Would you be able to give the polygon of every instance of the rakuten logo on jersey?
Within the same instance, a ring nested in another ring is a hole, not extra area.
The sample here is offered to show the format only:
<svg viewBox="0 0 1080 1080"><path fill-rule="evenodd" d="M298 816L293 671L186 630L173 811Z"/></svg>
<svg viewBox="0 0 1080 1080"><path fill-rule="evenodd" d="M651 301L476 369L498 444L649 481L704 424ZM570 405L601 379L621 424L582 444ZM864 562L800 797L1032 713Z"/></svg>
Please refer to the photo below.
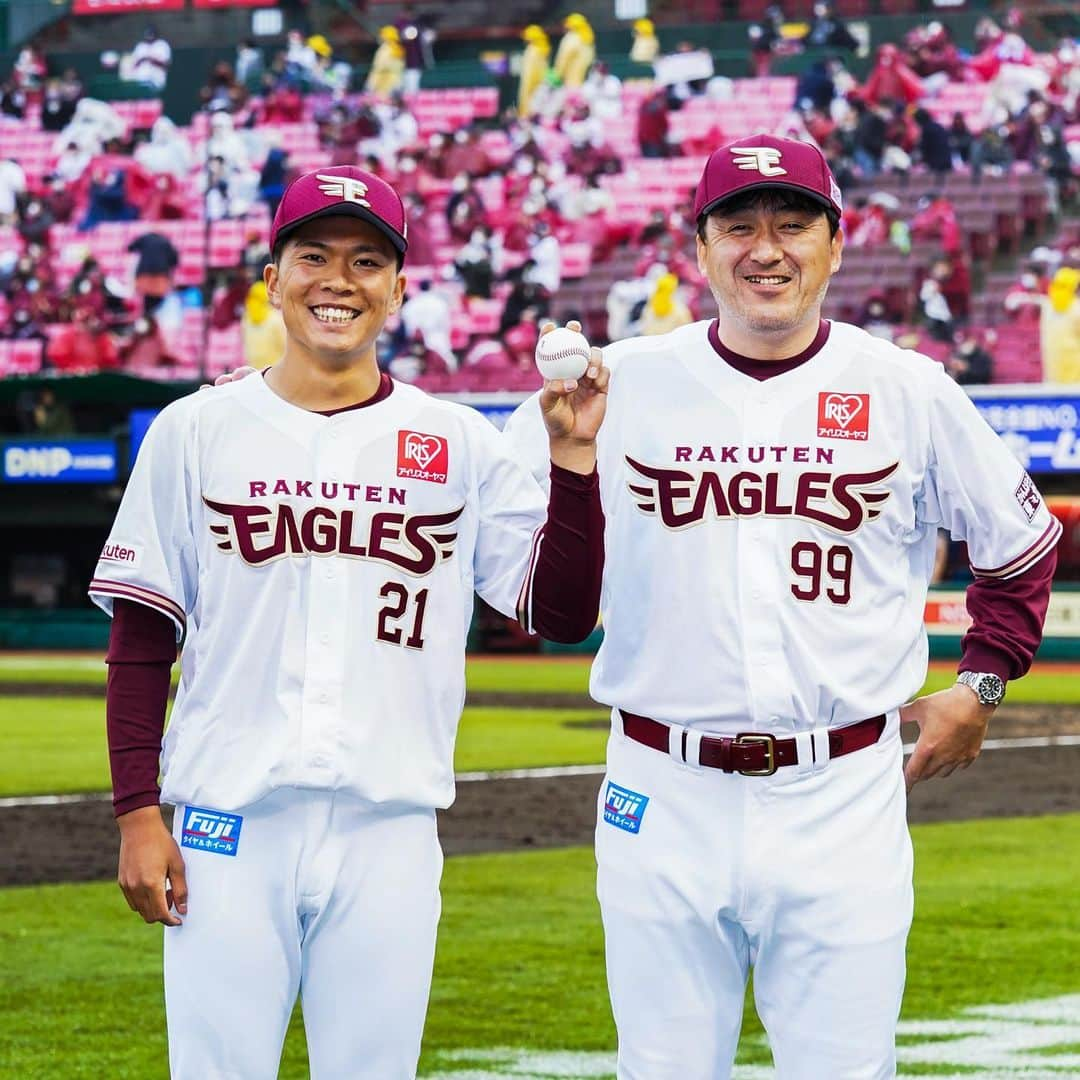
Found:
<svg viewBox="0 0 1080 1080"><path fill-rule="evenodd" d="M454 524L465 507L442 513L410 516L403 512L380 511L368 518L352 510L315 505L301 513L288 503L272 505L228 504L204 499L205 506L226 518L226 522L209 526L220 550L237 553L247 564L258 567L288 556L337 556L383 562L418 576L425 575L452 556L457 536Z"/></svg>
<svg viewBox="0 0 1080 1080"><path fill-rule="evenodd" d="M819 437L864 441L868 439L870 398L869 394L861 394L834 392L820 392L819 396L817 433Z"/></svg>
<svg viewBox="0 0 1080 1080"><path fill-rule="evenodd" d="M133 548L117 543L109 543L103 549L100 556L101 561L106 561L126 563L133 565L137 564L137 551Z"/></svg>
<svg viewBox="0 0 1080 1080"><path fill-rule="evenodd" d="M648 482L627 484L641 512L658 516L666 528L678 530L710 520L755 516L800 518L845 534L855 533L865 522L878 518L892 491L882 484L898 469L898 461L872 472L835 474L824 471L807 471L803 473L740 471L725 476L708 470L697 474L684 470L644 465L626 456L626 463Z"/></svg>
<svg viewBox="0 0 1080 1080"><path fill-rule="evenodd" d="M398 430L398 448L397 475L401 477L439 483L446 483L448 471L448 442L443 437L406 430Z"/></svg>

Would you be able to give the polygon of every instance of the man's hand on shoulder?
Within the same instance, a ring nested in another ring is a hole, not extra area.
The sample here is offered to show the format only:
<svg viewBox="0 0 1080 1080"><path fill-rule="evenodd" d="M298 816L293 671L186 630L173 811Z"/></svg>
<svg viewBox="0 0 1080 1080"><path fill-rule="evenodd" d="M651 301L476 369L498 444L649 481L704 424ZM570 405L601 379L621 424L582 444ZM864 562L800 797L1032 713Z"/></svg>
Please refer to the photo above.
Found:
<svg viewBox="0 0 1080 1080"><path fill-rule="evenodd" d="M901 721L916 722L920 732L913 751L905 766L905 779L909 792L917 782L935 776L947 776L959 768L967 768L979 754L994 707L981 705L975 694L966 686L955 685L950 688L916 699L901 709Z"/></svg>
<svg viewBox="0 0 1080 1080"><path fill-rule="evenodd" d="M602 351L597 347L590 347L591 358L585 374L579 379L547 379L540 395L540 408L549 437L552 463L568 470L586 475L593 471L596 461L595 440L605 414L610 371L603 364ZM567 323L567 329L580 332L582 325L575 320ZM540 336L556 328L553 323L545 323Z"/></svg>
<svg viewBox="0 0 1080 1080"><path fill-rule="evenodd" d="M205 383L198 388L201 390L210 389L243 379L254 373L256 369L249 366L241 366L231 371L223 373L215 378L213 385Z"/></svg>

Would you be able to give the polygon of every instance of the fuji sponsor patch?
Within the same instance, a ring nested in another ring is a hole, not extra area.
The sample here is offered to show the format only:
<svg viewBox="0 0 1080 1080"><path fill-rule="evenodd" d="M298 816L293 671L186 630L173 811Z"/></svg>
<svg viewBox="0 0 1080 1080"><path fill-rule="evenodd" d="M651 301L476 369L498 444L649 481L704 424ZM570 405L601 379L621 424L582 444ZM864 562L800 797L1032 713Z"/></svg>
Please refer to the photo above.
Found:
<svg viewBox="0 0 1080 1080"><path fill-rule="evenodd" d="M181 846L223 855L236 856L242 824L242 816L193 806L187 806L184 813Z"/></svg>
<svg viewBox="0 0 1080 1080"><path fill-rule="evenodd" d="M134 566L138 564L138 550L129 544L117 542L109 542L103 549L100 556L100 561L119 563Z"/></svg>
<svg viewBox="0 0 1080 1080"><path fill-rule="evenodd" d="M615 827L634 834L639 833L644 814L649 802L648 797L609 781L607 785L603 815L605 822Z"/></svg>
<svg viewBox="0 0 1080 1080"><path fill-rule="evenodd" d="M439 436L401 429L398 433L398 447L397 476L439 483L446 483L448 471L448 444L446 439Z"/></svg>
<svg viewBox="0 0 1080 1080"><path fill-rule="evenodd" d="M1017 501L1029 521L1032 521L1042 504L1040 495L1029 475L1025 472L1014 494Z"/></svg>
<svg viewBox="0 0 1080 1080"><path fill-rule="evenodd" d="M870 403L870 394L834 392L820 392L818 399L818 408L817 431L818 437L863 441L868 440Z"/></svg>

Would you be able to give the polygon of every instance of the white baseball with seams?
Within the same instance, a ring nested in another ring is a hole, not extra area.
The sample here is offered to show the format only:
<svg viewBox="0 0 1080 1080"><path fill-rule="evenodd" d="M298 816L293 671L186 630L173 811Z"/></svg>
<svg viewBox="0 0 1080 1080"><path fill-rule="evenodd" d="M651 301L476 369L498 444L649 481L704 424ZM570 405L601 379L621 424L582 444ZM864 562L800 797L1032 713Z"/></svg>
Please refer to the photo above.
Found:
<svg viewBox="0 0 1080 1080"><path fill-rule="evenodd" d="M565 328L556 328L541 336L537 345L535 357L537 367L544 379L577 379L583 376L588 367L591 357L590 345L586 337L581 333Z"/></svg>

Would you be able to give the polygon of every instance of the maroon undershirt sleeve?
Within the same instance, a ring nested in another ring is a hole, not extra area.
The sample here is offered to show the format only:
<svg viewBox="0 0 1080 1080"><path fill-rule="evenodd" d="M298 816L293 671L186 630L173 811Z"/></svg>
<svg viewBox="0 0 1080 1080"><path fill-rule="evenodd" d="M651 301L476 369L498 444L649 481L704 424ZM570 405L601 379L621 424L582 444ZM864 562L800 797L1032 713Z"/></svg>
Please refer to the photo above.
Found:
<svg viewBox="0 0 1080 1080"><path fill-rule="evenodd" d="M594 629L598 619L604 558L604 519L596 469L588 477L553 465L547 517L533 578L531 600L532 630L549 640L562 643L574 643L584 640Z"/></svg>
<svg viewBox="0 0 1080 1080"><path fill-rule="evenodd" d="M962 656L958 671L992 672L1007 681L1021 677L1027 672L1040 642L1057 560L1056 550L1052 550L1029 569L1011 579L977 578L967 589L965 602L973 624L962 639Z"/></svg>
<svg viewBox="0 0 1080 1080"><path fill-rule="evenodd" d="M107 656L106 724L115 817L145 806L158 804L160 796L158 784L159 755L167 705L171 667L177 656L175 624L165 615L137 602L115 599Z"/></svg>

